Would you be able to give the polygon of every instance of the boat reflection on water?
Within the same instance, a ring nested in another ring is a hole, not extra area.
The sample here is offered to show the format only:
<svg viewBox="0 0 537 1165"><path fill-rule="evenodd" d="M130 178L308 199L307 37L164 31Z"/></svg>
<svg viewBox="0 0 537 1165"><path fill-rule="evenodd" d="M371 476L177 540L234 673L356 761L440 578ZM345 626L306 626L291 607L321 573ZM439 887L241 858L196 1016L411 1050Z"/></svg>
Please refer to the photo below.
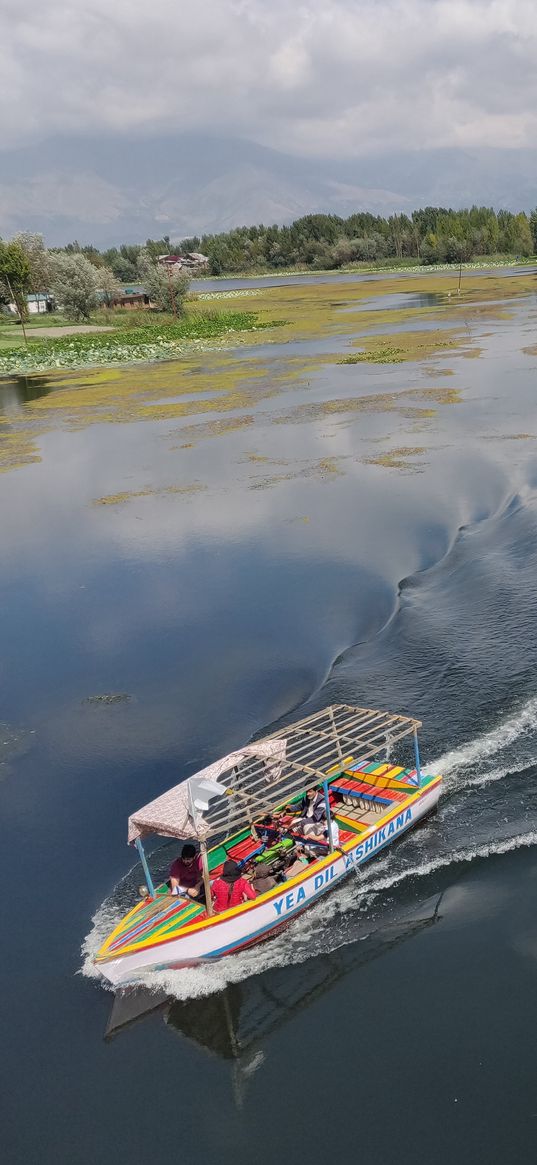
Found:
<svg viewBox="0 0 537 1165"><path fill-rule="evenodd" d="M161 1011L165 1024L204 1050L233 1063L233 1087L236 1104L241 1107L247 1080L264 1061L263 1043L277 1030L333 987L349 973L382 956L440 920L440 907L444 891L413 908L412 917L392 919L373 931L362 930L356 940L327 954L313 957L301 963L276 967L237 983L231 983L223 990L208 996L179 1000L138 987L117 991L105 1034L107 1041L145 1017Z"/></svg>

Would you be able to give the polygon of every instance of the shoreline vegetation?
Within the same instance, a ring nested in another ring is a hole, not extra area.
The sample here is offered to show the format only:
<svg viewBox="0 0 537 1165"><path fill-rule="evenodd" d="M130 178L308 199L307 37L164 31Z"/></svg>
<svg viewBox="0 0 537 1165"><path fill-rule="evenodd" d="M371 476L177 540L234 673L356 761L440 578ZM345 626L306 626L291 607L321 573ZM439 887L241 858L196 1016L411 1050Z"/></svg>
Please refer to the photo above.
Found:
<svg viewBox="0 0 537 1165"><path fill-rule="evenodd" d="M191 313L176 321L156 315L147 322L147 312L141 324L136 320L137 327L130 318L119 326L110 324L76 334L75 328L70 335L31 337L25 347L23 343L10 347L2 347L2 331L0 327L0 378L64 369L64 370L177 359L184 354L226 347L232 338L233 345L240 344L242 335L283 325L283 320L261 320L256 312L224 311L219 312ZM42 324L51 330L51 316L45 316ZM66 324L61 317L57 327ZM100 323L104 313L99 314Z"/></svg>
<svg viewBox="0 0 537 1165"><path fill-rule="evenodd" d="M67 316L59 312L34 316L27 323L28 340L25 344L21 327L15 320L0 316L0 379L54 371L98 368L173 360L205 351L213 351L246 343L248 337L261 331L282 329L287 321L280 318L270 318L270 308L278 316L283 305L269 300L252 304L253 310L230 310L234 300L262 298L262 286L249 288L195 292L195 286L185 302L185 313L176 320L171 313L143 309L99 308L92 313L87 325L74 326ZM468 279L483 271L505 268L519 268L523 276L525 267L535 265L530 258L524 263L505 256L495 256L471 263L417 266L404 260L390 267L377 264L355 264L338 272L291 269L242 277L259 281L276 276L284 289L286 278L340 275L417 276L452 275L454 280L453 293L459 272ZM61 334L68 324L70 334ZM211 277L219 281L230 277ZM51 335L57 328L58 336ZM268 287L271 294L276 288Z"/></svg>

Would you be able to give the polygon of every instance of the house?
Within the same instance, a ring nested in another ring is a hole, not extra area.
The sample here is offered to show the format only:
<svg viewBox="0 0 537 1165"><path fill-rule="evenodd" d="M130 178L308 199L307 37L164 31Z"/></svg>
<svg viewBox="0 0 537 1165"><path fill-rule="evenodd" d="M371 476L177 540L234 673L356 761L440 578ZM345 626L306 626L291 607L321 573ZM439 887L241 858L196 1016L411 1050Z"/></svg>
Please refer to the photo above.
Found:
<svg viewBox="0 0 537 1165"><path fill-rule="evenodd" d="M183 269L197 271L201 271L207 268L209 263L209 258L200 253L187 253L184 255L160 255L157 262L171 271Z"/></svg>
<svg viewBox="0 0 537 1165"><path fill-rule="evenodd" d="M47 293L29 294L26 297L28 314L45 314L54 311L55 307L55 303L53 297ZM7 311L11 314L18 316L19 312L15 303L11 302L6 305Z"/></svg>

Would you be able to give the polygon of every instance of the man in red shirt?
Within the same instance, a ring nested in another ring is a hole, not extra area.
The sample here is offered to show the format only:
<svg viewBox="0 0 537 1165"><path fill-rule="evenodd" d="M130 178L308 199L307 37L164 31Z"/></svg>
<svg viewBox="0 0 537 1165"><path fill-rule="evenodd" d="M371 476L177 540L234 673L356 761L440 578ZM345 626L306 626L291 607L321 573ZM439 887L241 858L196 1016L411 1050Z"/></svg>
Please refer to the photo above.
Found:
<svg viewBox="0 0 537 1165"><path fill-rule="evenodd" d="M199 898L203 879L201 856L196 853L194 845L187 843L183 847L180 857L176 858L170 868L170 876L169 881L171 893L175 895L186 894L193 898Z"/></svg>

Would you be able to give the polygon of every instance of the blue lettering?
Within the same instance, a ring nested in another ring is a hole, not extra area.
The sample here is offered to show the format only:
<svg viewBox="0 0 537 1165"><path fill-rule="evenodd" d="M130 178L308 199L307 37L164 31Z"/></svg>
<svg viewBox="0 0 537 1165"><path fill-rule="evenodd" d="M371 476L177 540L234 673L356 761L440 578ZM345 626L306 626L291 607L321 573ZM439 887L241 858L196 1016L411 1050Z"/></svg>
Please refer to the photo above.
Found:
<svg viewBox="0 0 537 1165"><path fill-rule="evenodd" d="M294 903L294 894L291 892L286 895L285 900L285 905L287 910L291 909Z"/></svg>
<svg viewBox="0 0 537 1165"><path fill-rule="evenodd" d="M328 874L329 872L329 876L328 880L332 880L335 875L336 872L334 864L329 869Z"/></svg>
<svg viewBox="0 0 537 1165"><path fill-rule="evenodd" d="M388 832L388 836L394 835L393 834L395 830L395 826L393 820L389 823Z"/></svg>
<svg viewBox="0 0 537 1165"><path fill-rule="evenodd" d="M363 845L361 844L356 848L356 852L355 857L358 862L363 856Z"/></svg>
<svg viewBox="0 0 537 1165"><path fill-rule="evenodd" d="M345 869L347 870L354 861L354 853L351 852L350 854L346 856L345 861Z"/></svg>
<svg viewBox="0 0 537 1165"><path fill-rule="evenodd" d="M403 827L404 821L404 814L401 814L397 816L396 823L396 827L398 830Z"/></svg>
<svg viewBox="0 0 537 1165"><path fill-rule="evenodd" d="M385 831L386 827L383 827L383 828L379 830L377 835L378 841L379 844L385 841Z"/></svg>
<svg viewBox="0 0 537 1165"><path fill-rule="evenodd" d="M283 899L274 902L274 906L278 915L280 916L282 911L283 903Z"/></svg>
<svg viewBox="0 0 537 1165"><path fill-rule="evenodd" d="M412 813L410 808L408 808L406 812L405 819L405 823L406 823L411 820L412 820Z"/></svg>
<svg viewBox="0 0 537 1165"><path fill-rule="evenodd" d="M374 842L373 838L369 838L365 843L365 853L367 853L371 851L374 847Z"/></svg>
<svg viewBox="0 0 537 1165"><path fill-rule="evenodd" d="M323 872L315 876L314 886L315 890L320 889L324 881L324 877Z"/></svg>
<svg viewBox="0 0 537 1165"><path fill-rule="evenodd" d="M306 898L305 888L302 886L298 888L297 899L297 904Z"/></svg>

